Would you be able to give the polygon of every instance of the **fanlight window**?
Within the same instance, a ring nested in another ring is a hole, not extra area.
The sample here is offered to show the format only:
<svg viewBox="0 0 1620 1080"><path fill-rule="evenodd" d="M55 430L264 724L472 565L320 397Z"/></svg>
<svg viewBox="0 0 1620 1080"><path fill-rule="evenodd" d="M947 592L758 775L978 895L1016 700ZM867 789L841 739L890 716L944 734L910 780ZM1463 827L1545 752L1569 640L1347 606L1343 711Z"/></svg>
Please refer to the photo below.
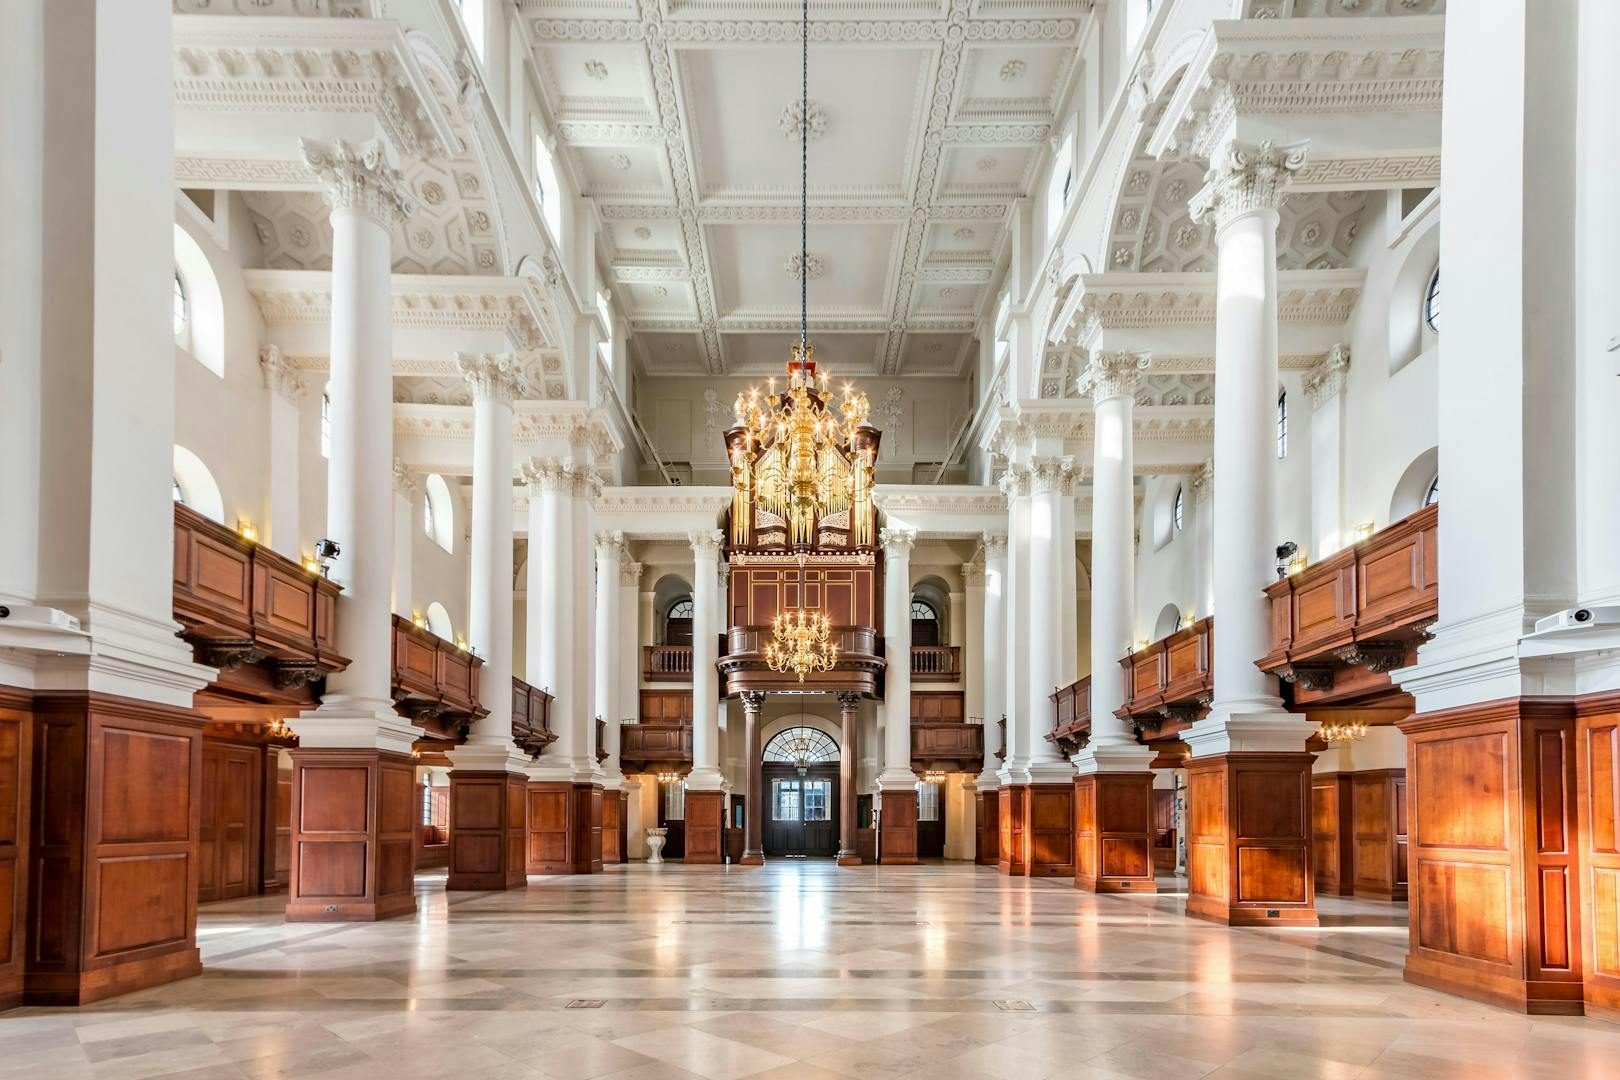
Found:
<svg viewBox="0 0 1620 1080"><path fill-rule="evenodd" d="M910 617L912 621L937 621L937 615L931 606L922 601L913 599L911 603L911 612Z"/></svg>
<svg viewBox="0 0 1620 1080"><path fill-rule="evenodd" d="M1286 457L1288 444L1288 412L1286 392L1281 392L1277 398L1276 415L1276 441L1277 457L1281 459Z"/></svg>
<svg viewBox="0 0 1620 1080"><path fill-rule="evenodd" d="M187 294L180 274L177 270L174 275L173 310L173 331L177 339L183 335L189 320L189 306Z"/></svg>
<svg viewBox="0 0 1620 1080"><path fill-rule="evenodd" d="M1425 324L1430 331L1438 335L1439 331L1438 324L1439 319L1440 279L1438 266L1432 274L1426 291L1423 310Z"/></svg>
<svg viewBox="0 0 1620 1080"><path fill-rule="evenodd" d="M1429 485L1425 493L1422 504L1424 508L1437 503L1439 495L1439 477L1437 473Z"/></svg>
<svg viewBox="0 0 1620 1080"><path fill-rule="evenodd" d="M1178 486L1174 496L1172 508L1172 522L1174 530L1178 532L1183 529L1184 519L1183 489Z"/></svg>
<svg viewBox="0 0 1620 1080"><path fill-rule="evenodd" d="M828 735L816 729L803 726L797 726L783 730L773 737L766 746L763 753L763 762L781 762L791 764L818 764L839 761L839 748Z"/></svg>
<svg viewBox="0 0 1620 1080"><path fill-rule="evenodd" d="M673 604L669 610L668 619L692 619L694 615L694 605L691 599L683 599Z"/></svg>

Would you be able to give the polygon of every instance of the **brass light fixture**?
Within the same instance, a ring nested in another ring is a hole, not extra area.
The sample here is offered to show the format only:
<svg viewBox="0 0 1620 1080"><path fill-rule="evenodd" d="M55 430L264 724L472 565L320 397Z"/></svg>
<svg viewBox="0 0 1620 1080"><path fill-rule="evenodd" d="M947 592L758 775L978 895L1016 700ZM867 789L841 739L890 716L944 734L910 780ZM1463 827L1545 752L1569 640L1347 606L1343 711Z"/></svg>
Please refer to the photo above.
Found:
<svg viewBox="0 0 1620 1080"><path fill-rule="evenodd" d="M1321 722L1318 733L1323 740L1329 744L1347 743L1364 738L1369 730L1365 721L1357 719L1348 720L1329 720Z"/></svg>
<svg viewBox="0 0 1620 1080"><path fill-rule="evenodd" d="M775 672L793 671L801 682L805 681L805 674L830 670L836 666L839 646L832 640L830 620L824 613L807 612L803 607L804 587L803 571L807 558L802 551L799 555L798 607L792 612L779 612L772 621L773 641L766 645L765 657L768 667Z"/></svg>

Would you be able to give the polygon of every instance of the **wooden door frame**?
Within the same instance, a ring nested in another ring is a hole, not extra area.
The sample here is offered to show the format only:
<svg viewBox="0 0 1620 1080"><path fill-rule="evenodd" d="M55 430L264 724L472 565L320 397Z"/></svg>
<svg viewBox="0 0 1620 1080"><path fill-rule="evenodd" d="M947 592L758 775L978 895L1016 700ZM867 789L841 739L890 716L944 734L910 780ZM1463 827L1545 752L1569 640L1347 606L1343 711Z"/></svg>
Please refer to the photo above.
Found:
<svg viewBox="0 0 1620 1080"><path fill-rule="evenodd" d="M830 781L829 823L831 827L831 846L824 857L834 857L837 852L841 809L839 804L840 788L839 761L823 762L810 766L805 776L801 778L793 765L782 762L761 762L762 822L761 845L768 857L785 857L782 852L769 850L766 839L770 834L774 804L771 782L775 779ZM821 852L809 857L823 857ZM801 829L803 807L801 799Z"/></svg>

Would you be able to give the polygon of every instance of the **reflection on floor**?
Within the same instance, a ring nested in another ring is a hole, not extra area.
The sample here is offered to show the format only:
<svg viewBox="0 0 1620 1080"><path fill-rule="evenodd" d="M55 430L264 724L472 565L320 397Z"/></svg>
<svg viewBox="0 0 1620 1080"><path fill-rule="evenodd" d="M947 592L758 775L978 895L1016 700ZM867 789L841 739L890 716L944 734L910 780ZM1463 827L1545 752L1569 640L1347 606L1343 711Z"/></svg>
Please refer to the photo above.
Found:
<svg viewBox="0 0 1620 1080"><path fill-rule="evenodd" d="M633 865L588 878L536 878L515 894L444 894L442 877L421 879L421 910L415 920L335 926L284 925L276 898L207 905L201 917L205 975L82 1010L20 1010L0 1017L0 1077L294 1077L483 1080L514 1078L865 1078L1354 1077L1620 1077L1620 1027L1584 1019L1532 1019L1409 986L1399 978L1406 934L1404 905L1324 898L1321 930L1232 930L1183 918L1181 897L1094 898L1056 880L1010 879L968 864L838 870L825 861L778 860L761 869Z"/></svg>

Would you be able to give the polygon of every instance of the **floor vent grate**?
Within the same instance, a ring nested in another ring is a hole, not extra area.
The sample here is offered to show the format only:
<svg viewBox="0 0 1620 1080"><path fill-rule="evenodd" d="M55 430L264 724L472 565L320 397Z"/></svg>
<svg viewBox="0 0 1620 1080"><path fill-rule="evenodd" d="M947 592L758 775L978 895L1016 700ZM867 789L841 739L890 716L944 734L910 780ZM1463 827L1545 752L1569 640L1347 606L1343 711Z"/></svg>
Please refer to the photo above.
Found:
<svg viewBox="0 0 1620 1080"><path fill-rule="evenodd" d="M993 1002L999 1010L1007 1012L1028 1012L1037 1011L1035 1006L1027 1000L997 1000Z"/></svg>
<svg viewBox="0 0 1620 1080"><path fill-rule="evenodd" d="M601 999L575 999L568 1002L565 1008L570 1009L597 1009L602 1008L605 1004L605 1000Z"/></svg>

